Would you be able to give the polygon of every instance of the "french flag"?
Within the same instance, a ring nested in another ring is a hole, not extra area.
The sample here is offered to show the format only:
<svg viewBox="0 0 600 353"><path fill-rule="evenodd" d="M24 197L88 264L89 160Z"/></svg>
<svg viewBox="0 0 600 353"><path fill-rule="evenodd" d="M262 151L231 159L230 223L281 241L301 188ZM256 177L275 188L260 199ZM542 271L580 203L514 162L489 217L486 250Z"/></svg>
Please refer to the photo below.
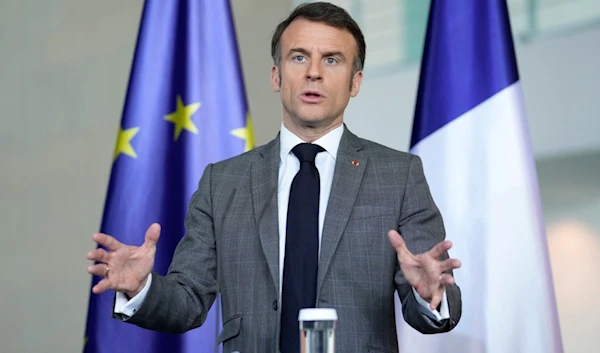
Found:
<svg viewBox="0 0 600 353"><path fill-rule="evenodd" d="M414 119L410 151L421 157L433 197L443 216L448 239L454 243L449 255L462 261L462 267L454 272L457 284L461 287L463 304L462 317L457 327L449 333L437 335L422 335L411 328L397 315L400 353L557 353L563 351L534 162L528 131L506 0L432 0L431 4Z"/></svg>

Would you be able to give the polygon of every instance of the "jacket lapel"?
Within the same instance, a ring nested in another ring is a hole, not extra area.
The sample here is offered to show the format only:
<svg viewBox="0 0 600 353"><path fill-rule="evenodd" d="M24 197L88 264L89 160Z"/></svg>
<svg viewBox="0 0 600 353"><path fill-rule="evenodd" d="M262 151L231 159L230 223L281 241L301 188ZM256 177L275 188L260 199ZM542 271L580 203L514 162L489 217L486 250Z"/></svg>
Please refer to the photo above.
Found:
<svg viewBox="0 0 600 353"><path fill-rule="evenodd" d="M274 282L275 288L279 293L279 244L277 188L278 188L278 173L280 160L279 151L279 135L272 141L260 152L257 160L253 163L251 173L251 187L253 208L256 222L258 226L259 236L263 251Z"/></svg>
<svg viewBox="0 0 600 353"><path fill-rule="evenodd" d="M334 175L323 228L321 246L317 283L317 293L319 293L325 276L329 268L334 253L340 240L350 216L354 204L361 184L367 162L366 156L361 152L362 146L360 139L344 127L344 132L339 146Z"/></svg>

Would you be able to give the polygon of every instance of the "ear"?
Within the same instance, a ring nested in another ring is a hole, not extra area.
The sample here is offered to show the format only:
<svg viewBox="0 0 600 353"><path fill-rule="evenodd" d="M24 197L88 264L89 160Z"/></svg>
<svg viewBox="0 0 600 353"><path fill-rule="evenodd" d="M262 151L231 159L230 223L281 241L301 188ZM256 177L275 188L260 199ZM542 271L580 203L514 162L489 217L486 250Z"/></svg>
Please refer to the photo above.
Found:
<svg viewBox="0 0 600 353"><path fill-rule="evenodd" d="M357 96L359 92L363 77L363 75L362 71L357 71L354 75L352 79L351 89L350 92L350 96L353 97Z"/></svg>
<svg viewBox="0 0 600 353"><path fill-rule="evenodd" d="M273 65L271 71L271 75L270 79L272 88L274 92L279 92L281 87L280 76L279 69L277 66Z"/></svg>

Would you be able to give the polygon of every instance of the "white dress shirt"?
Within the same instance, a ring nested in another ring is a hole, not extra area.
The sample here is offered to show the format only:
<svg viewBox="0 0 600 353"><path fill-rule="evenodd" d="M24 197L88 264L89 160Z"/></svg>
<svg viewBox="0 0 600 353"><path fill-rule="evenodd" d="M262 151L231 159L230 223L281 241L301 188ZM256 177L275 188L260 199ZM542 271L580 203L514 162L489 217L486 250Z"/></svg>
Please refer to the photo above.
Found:
<svg viewBox="0 0 600 353"><path fill-rule="evenodd" d="M278 212L280 241L279 254L279 293L281 293L285 250L287 211L291 184L300 167L300 162L291 150L298 144L305 142L290 131L282 124L280 134L280 162L278 184ZM329 199L335 167L335 163L338 149L344 129L343 124L336 128L314 142L326 150L317 154L315 162L320 178L319 229L319 250L322 237L322 232L327 205ZM150 286L152 279L150 275L146 284L140 293L128 301L124 294L117 293L115 305L115 313L131 316L135 313L143 301ZM429 304L413 289L416 299L422 305L438 320L450 318L445 290L442 300L440 311L430 309Z"/></svg>

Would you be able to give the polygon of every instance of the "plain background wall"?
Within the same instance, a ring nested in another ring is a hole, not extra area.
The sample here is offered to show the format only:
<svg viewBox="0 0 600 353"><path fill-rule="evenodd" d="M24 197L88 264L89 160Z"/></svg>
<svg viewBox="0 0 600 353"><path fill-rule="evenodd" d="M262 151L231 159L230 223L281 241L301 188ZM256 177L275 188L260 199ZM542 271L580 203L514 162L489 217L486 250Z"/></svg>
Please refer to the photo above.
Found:
<svg viewBox="0 0 600 353"><path fill-rule="evenodd" d="M537 162L544 215L548 234L548 242L556 294L565 353L595 353L599 351L597 337L600 326L597 319L600 314L600 309L595 303L600 296L600 151L553 158L542 158Z"/></svg>
<svg viewBox="0 0 600 353"><path fill-rule="evenodd" d="M1 55L0 60L0 223L3 231L0 252L0 352L79 352L82 346L90 281L85 253L94 247L90 236L99 226L110 168L112 153L137 32L142 1L21 0L0 2ZM565 347L568 353L595 352L597 324L600 269L600 153L593 151L600 147L597 93L600 89L600 71L595 64L600 53L600 30L592 29L571 35L540 40L517 48L535 150L540 158L538 164ZM292 8L292 1L270 0L232 0L250 108L253 116L257 143L267 142L278 130L281 117L279 98L269 87L270 36L274 27ZM407 150L418 72L416 67L388 77L367 77L360 96L351 103L347 118L348 124L356 133L402 150ZM584 150L590 153L580 156L570 154Z"/></svg>

